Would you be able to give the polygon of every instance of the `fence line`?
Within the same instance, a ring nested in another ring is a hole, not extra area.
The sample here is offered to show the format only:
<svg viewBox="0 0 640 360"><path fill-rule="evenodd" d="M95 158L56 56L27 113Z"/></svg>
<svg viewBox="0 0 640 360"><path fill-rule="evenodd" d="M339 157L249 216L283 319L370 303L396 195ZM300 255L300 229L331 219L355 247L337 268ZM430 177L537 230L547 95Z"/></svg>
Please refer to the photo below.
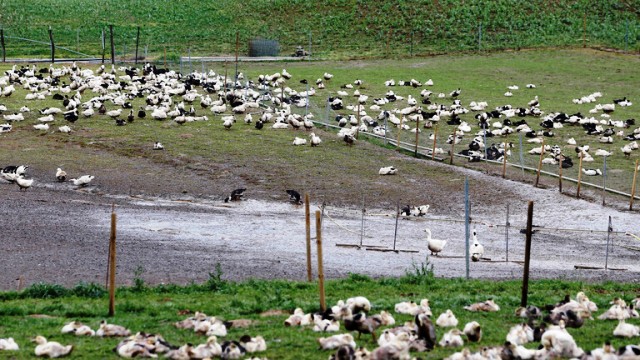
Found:
<svg viewBox="0 0 640 360"><path fill-rule="evenodd" d="M400 141L400 146L397 145L397 140L396 140L367 132L359 132L363 135L383 140L408 152L414 153L415 143ZM507 162L506 164L514 168L535 172L539 170L533 167ZM418 152L418 155L429 158L433 152L433 149L425 146L418 145L418 149L424 150L424 152ZM606 187L604 189L608 192L631 198L632 194ZM335 125L324 122L320 120L311 120L316 124L335 129L340 129L340 127ZM583 181L580 180L581 184L602 190L602 185L595 184ZM544 170L540 170L540 173L552 177L559 178L558 174L550 172ZM480 160L486 163L491 163L499 165L504 165L501 161L482 159ZM563 176L562 179L575 183L579 183L579 180L570 177ZM469 159L466 156L454 153L453 157ZM640 200L640 196L634 196L634 198Z"/></svg>

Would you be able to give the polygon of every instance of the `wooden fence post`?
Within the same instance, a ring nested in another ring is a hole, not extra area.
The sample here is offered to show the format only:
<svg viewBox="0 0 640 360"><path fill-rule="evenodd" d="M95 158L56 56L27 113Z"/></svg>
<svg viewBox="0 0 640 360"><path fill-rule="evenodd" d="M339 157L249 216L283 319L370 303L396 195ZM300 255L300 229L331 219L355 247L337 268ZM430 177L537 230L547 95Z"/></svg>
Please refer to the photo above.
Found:
<svg viewBox="0 0 640 360"><path fill-rule="evenodd" d="M505 178L506 176L506 172L507 154L507 149L508 143L507 145L506 140L503 149L503 163L502 174L502 178Z"/></svg>
<svg viewBox="0 0 640 360"><path fill-rule="evenodd" d="M322 246L321 225L321 213L318 209L316 212L316 231L317 245L318 267L319 290L320 296L320 303L321 311L326 311L325 292L324 283L323 260Z"/></svg>
<svg viewBox="0 0 640 360"><path fill-rule="evenodd" d="M636 182L638 170L638 160L636 160L634 170L634 174L632 184L631 195L629 208L630 212L633 208L633 203L635 194L636 186Z"/></svg>
<svg viewBox="0 0 640 360"><path fill-rule="evenodd" d="M52 27L50 25L48 31L48 32L50 40L51 52L51 62L54 63L55 63L55 43L54 43Z"/></svg>
<svg viewBox="0 0 640 360"><path fill-rule="evenodd" d="M307 271L307 278L310 283L312 280L311 255L311 243L310 212L310 203L309 194L305 192L305 212L306 234L306 249Z"/></svg>
<svg viewBox="0 0 640 360"><path fill-rule="evenodd" d="M109 25L110 33L111 54L111 61L112 65L115 64L115 47L114 42L113 25Z"/></svg>
<svg viewBox="0 0 640 360"><path fill-rule="evenodd" d="M450 155L450 165L453 165L454 149L456 138L456 130L454 130L453 135L451 146Z"/></svg>
<svg viewBox="0 0 640 360"><path fill-rule="evenodd" d="M576 198L580 198L581 180L582 168L582 164L583 156L581 151L579 154L579 165L578 174L577 189Z"/></svg>
<svg viewBox="0 0 640 360"><path fill-rule="evenodd" d="M533 207L533 201L529 201L528 206L527 218L526 237L524 267L522 288L521 301L521 307L527 307L528 289L529 273L530 261L530 257L532 237L532 229Z"/></svg>
<svg viewBox="0 0 640 360"><path fill-rule="evenodd" d="M400 146L400 141L401 133L403 125L404 116L402 116L400 120L400 124L398 128L397 143L396 149L399 150Z"/></svg>
<svg viewBox="0 0 640 360"><path fill-rule="evenodd" d="M436 125L434 127L434 138L432 152L432 160L436 159L435 158L435 151L437 144L437 127L438 129L437 122Z"/></svg>
<svg viewBox="0 0 640 360"><path fill-rule="evenodd" d="M543 156L545 151L544 142L544 137L541 144L541 150L538 167L537 170L537 174L536 178L535 187L538 187L541 170Z"/></svg>
<svg viewBox="0 0 640 360"><path fill-rule="evenodd" d="M4 30L2 29L0 29L0 45L2 49L2 61L3 63L6 62L6 52L5 43Z"/></svg>
<svg viewBox="0 0 640 360"><path fill-rule="evenodd" d="M414 152L414 156L417 157L418 155L418 151L419 135L420 131L419 127L420 121L420 116L418 116L417 119L416 132L415 147Z"/></svg>
<svg viewBox="0 0 640 360"><path fill-rule="evenodd" d="M108 316L114 316L115 312L115 289L116 255L116 223L117 219L116 214L114 210L115 204L112 206L111 221L111 225L110 244L109 248L110 252L109 257L109 312Z"/></svg>
<svg viewBox="0 0 640 360"><path fill-rule="evenodd" d="M104 64L105 60L106 46L106 37L105 32L103 27L101 30L101 36L102 54L102 59L101 63Z"/></svg>
<svg viewBox="0 0 640 360"><path fill-rule="evenodd" d="M134 63L135 64L137 65L138 61L138 52L139 46L140 32L140 28L138 25L137 29L136 44L135 56Z"/></svg>
<svg viewBox="0 0 640 360"><path fill-rule="evenodd" d="M562 166L564 158L565 157L561 154L560 153L559 160L559 168L558 172L559 176L559 192L562 193Z"/></svg>

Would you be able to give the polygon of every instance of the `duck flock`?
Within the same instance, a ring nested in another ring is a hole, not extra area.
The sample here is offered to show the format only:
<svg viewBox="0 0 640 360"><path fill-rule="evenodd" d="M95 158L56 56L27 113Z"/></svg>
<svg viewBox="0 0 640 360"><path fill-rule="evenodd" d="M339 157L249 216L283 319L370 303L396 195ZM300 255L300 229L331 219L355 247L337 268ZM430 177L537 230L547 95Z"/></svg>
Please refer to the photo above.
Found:
<svg viewBox="0 0 640 360"><path fill-rule="evenodd" d="M570 359L625 360L640 359L640 347L632 339L640 336L640 327L626 322L628 319L640 317L636 309L640 304L640 298L635 298L628 304L624 299L616 297L611 300L609 308L594 319L598 306L580 291L574 299L567 295L557 303L540 308L532 305L514 309L514 324L504 336L505 341L498 345L487 344L482 334L493 330L483 327L481 318L491 315L478 316L479 321L472 320L462 326L452 309L448 309L434 318L429 299L396 303L393 310L397 315L410 316L412 320L399 325L390 311L383 310L378 314L373 314L371 302L362 295L340 301L323 312L306 313L299 307L283 321L286 328L299 328L317 333L317 347L334 360L405 360L415 359L411 354L431 351L437 347L458 350L446 358L450 360L493 359L502 360L551 359ZM237 340L218 340L228 337L228 328L250 328L254 321L245 319L227 321L201 312L174 323L175 327L201 335L207 340L198 345L172 345L160 335L143 332L132 333L128 328L102 321L96 330L78 321L71 321L61 328L61 333L89 337L116 337L123 338L113 350L120 357L156 358L160 356L170 359L238 359L248 355L250 360L254 354L266 351L268 340L261 336L244 335ZM578 345L571 334L574 329L589 326L590 321L612 321L612 336L629 340L630 344L614 348L607 342L600 347L592 346L588 351ZM33 350L36 356L55 358L70 354L75 345L63 345L39 335L32 340L37 344ZM462 307L461 311L477 313L497 313L503 309L491 299ZM0 350L17 351L20 347L13 338L0 339ZM371 350L356 344L362 335L369 336L376 347ZM466 345L472 345L481 349L472 353Z"/></svg>
<svg viewBox="0 0 640 360"><path fill-rule="evenodd" d="M640 130L633 118L615 120L612 116L617 108L632 106L632 102L625 97L603 102L601 93L597 92L572 99L575 104L594 104L588 115L557 112L546 113L540 108L541 99L536 95L525 105L504 104L491 108L486 101L470 101L468 105L462 104L463 90L458 88L446 93L428 90L434 85L432 78L424 82L416 80L388 80L383 84L389 89L384 95L368 94L363 80L357 79L351 83L341 84L336 92L325 90L333 75L326 72L317 78L314 84L305 79L295 82L287 69L271 74L261 74L255 79L246 79L241 72L231 78L213 71L184 74L147 64L141 68L112 66L110 72L103 64L96 69L82 68L75 63L58 67L14 66L0 77L0 97L15 97L19 88L25 90L24 103L10 109L0 103L0 113L6 122L0 125L0 133L9 133L29 122L34 131L71 133L88 118L96 117L110 121L116 126L125 126L144 119L173 122L179 125L217 119L223 128L231 131L239 121L260 131L266 124L275 129L307 130L308 136L296 132L291 143L295 146L321 146L322 139L314 132L314 115L309 110L311 97L325 93L329 106L338 114L335 118L339 138L348 146L354 146L358 132L366 132L380 136L389 135L391 131L419 132L440 122L453 126L456 130L448 136L447 144L458 144L467 139L467 146L459 153L472 161L501 160L504 153L510 154L513 143L501 139L513 133L523 133L529 143L540 143L546 138L545 144L534 148L528 153L538 156L543 152L548 154L542 163L570 168L575 162L565 150L567 146L573 147L576 156L586 163L594 160L593 156L613 156L618 152L599 148L592 152L589 144L578 144L573 138L565 140L567 144L553 144L555 132L566 126L580 127L599 144L605 145L620 141L620 156L629 157L639 148ZM3 178L25 190L34 184L25 172L15 173L21 165L7 165L0 171ZM87 175L70 180L77 186L86 186L94 177ZM380 168L380 174L394 174L398 170L392 166ZM601 171L584 167L584 175L601 176ZM37 106L44 100L59 101L59 106ZM156 140L150 147L155 150L164 150L166 146ZM506 98L520 89L518 85L509 85ZM415 92L404 96L393 91L402 86L406 88L402 93ZM536 84L527 84L526 88L535 92ZM299 91L293 89L295 83L307 90ZM446 153L442 148L435 148L436 155ZM483 142L494 137L501 138L489 144Z"/></svg>

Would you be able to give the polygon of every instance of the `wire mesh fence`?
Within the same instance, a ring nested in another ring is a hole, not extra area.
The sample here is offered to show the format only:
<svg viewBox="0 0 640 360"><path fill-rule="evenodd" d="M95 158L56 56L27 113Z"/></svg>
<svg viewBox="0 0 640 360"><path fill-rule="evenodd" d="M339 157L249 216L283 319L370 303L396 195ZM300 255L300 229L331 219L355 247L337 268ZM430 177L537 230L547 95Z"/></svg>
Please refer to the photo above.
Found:
<svg viewBox="0 0 640 360"><path fill-rule="evenodd" d="M419 56L456 52L471 52L556 46L613 48L628 52L640 52L640 24L637 18L630 17L622 21L604 26L595 19L585 20L584 24L572 24L560 29L547 29L542 27L536 32L532 32L529 24L509 25L505 28L481 22L465 22L463 27L455 26L448 28L443 24L434 24L413 28L409 26L399 29L380 30L364 34L361 41L337 41L331 33L320 29L292 31L241 31L231 28L220 30L200 28L184 33L176 42L174 31L169 26L143 26L113 25L114 60L121 61L142 58L149 60L176 59L189 51L195 56L220 56L238 53L243 56L252 56L251 43L257 40L268 40L278 42L279 56L310 56L317 59L404 57ZM88 25L79 27L55 25L51 27L57 58L102 58L103 53L111 59L110 43L111 39L110 26ZM51 40L46 26L35 27L5 24L1 27L4 41L3 54L8 59L25 57L46 59L51 57Z"/></svg>

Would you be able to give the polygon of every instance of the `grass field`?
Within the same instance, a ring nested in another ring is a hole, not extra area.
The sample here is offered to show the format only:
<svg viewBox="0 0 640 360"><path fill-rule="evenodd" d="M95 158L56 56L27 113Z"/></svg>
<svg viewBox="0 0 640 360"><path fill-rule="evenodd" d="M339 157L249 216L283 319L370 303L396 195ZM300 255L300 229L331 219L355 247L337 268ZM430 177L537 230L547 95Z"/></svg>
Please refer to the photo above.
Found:
<svg viewBox="0 0 640 360"><path fill-rule="evenodd" d="M252 280L240 283L226 282L213 275L207 283L183 287L168 285L149 288L141 280L132 288L118 289L115 316L107 321L125 326L134 332L143 331L161 334L171 344L181 345L188 342L195 344L204 343L206 337L189 331L175 328L172 323L188 317L187 312L200 311L226 319L249 319L255 321L248 329L231 329L226 339L236 339L245 334L253 336L261 335L267 340L267 351L256 355L273 359L326 359L332 352L318 350L316 338L322 336L308 328L293 328L282 325L286 315L264 317L259 314L270 309L290 311L299 306L306 312L319 311L317 283ZM502 282L433 278L424 263L407 270L407 275L401 278L374 280L354 274L348 279L329 281L326 286L327 304L331 306L339 300L355 296L366 296L372 303L372 312L391 311L398 325L410 320L412 316L393 313L395 303L429 298L434 317L450 308L457 317L460 329L469 321L478 321L483 328L483 340L478 344L466 344L472 352L486 346L498 346L503 344L510 327L521 322L513 313L520 303L521 287L518 281ZM34 346L28 340L39 334L64 344L75 344L75 350L69 358L104 358L115 357L112 351L119 339L81 337L60 334L61 327L70 321L79 320L95 329L107 313L108 298L100 286L93 284L82 284L68 291L49 285L35 285L20 293L0 293L0 338L13 337L22 348L18 352L0 353L0 357L16 359L31 358ZM640 293L637 284L590 284L552 280L532 282L529 287L529 304L541 306L559 301L566 294L574 295L583 290L599 307L598 314L607 309L613 297L618 296L629 301ZM612 337L612 332L616 325L615 321L587 320L582 328L568 330L584 350L591 350L610 340L615 347L636 342ZM496 313L473 313L463 310L463 306L492 297L502 309ZM414 354L424 359L441 359L457 350L437 347L433 352ZM364 335L356 343L371 350L377 346L370 337ZM437 327L438 342L445 331ZM527 347L536 348L538 343L529 343ZM640 324L636 318L631 323Z"/></svg>
<svg viewBox="0 0 640 360"><path fill-rule="evenodd" d="M601 103L609 103L615 98L627 97L633 101L640 98L638 67L640 60L634 56L585 50L508 52L490 55L440 56L414 60L361 61L344 63L325 62L299 63L241 63L238 68L251 80L261 74L269 74L286 68L295 76L286 85L301 92L307 88L298 80L307 79L313 82L327 70L336 76L327 84L327 89L317 91L310 108L317 121L323 122L340 114L350 114L348 110L327 112L325 102L329 96L335 96L341 85L361 79L365 82L358 90L371 98L382 97L390 88L399 95L419 97L420 88L402 87L387 88L383 81L416 78L423 82L430 78L434 81L432 100L437 103L450 104L451 99L437 99L435 94L461 88L460 99L465 107L472 101L488 101L489 109L506 104L525 106L536 94L540 98L540 109L547 114L552 112L581 113L588 117L593 104L575 105L571 100L595 92L602 92ZM122 154L148 157L157 161L168 161L172 158L210 159L213 153L218 163L237 163L239 171L248 164L261 167L268 178L276 174L304 174L309 163L326 163L326 174L332 173L325 159L332 159L335 165L342 164L352 169L356 181L373 167L374 159L353 158L344 150L344 144L337 139L324 142L322 152L302 151L303 156L290 157L292 147L288 146L295 135L290 131L274 131L256 132L253 127L239 123L230 131L225 131L217 117L209 111L198 108L198 115L207 115L210 121L190 123L182 127L173 122L141 121L125 127L116 127L105 115L82 119L72 127L76 130L69 136L53 131L43 133L30 128L40 115L35 111L25 114L26 121L16 123L12 133L2 135L5 140L0 145L9 148L37 140L42 145L49 143L55 148L68 144L102 148ZM577 158L572 146L565 144L568 137L574 137L579 145L590 144L592 151L601 148L615 152L607 161L607 187L630 193L634 162L640 157L636 151L626 159L619 149L627 142L617 137L613 144L600 144L597 136L587 136L579 125L555 130L556 137L546 139L546 144L562 146L565 155L572 157L576 166L563 172L563 176L577 178ZM34 109L60 105L51 100L25 101L25 90L19 89L13 96L2 100L9 112L16 111L24 104ZM612 121L638 118L637 103L630 107L618 107L612 115ZM441 121L439 125L437 146L449 151L450 145L445 144L446 136L456 128ZM523 146L525 166L537 167L539 156L529 155L528 151L539 144L526 143L526 137ZM154 140L169 145L166 152L170 159L148 150ZM434 129L422 129L419 139L420 146L432 147L434 142L427 137ZM487 139L487 143L512 142L517 145L519 140L518 133L504 137ZM234 71L232 65L209 64L207 68L221 74ZM477 121L471 112L460 117L472 125L472 134L477 131ZM32 152L21 152L25 162L39 162L39 154ZM415 143L415 133L401 131L400 140ZM540 130L540 118L528 117L527 121L534 130ZM502 96L509 86L515 84L521 87L509 98ZM585 167L602 168L603 158L596 157L593 163L585 163ZM454 151L459 153L472 139L467 134ZM384 109L404 108L406 101L384 105ZM516 145L509 162L519 163L519 150ZM556 173L558 166L544 165L542 169ZM388 136L395 140L398 135L396 129L390 129ZM345 105L355 104L357 100L344 97ZM536 83L537 89L524 89L526 83ZM133 101L135 110L142 104L142 98ZM636 126L628 129L614 129L630 133ZM285 183L295 182L295 178L285 178ZM466 165L466 160L455 160L460 165ZM374 118L379 111L368 111ZM114 105L107 103L108 110L115 109ZM188 136L189 141L182 141L182 136ZM280 160L288 157L287 164ZM328 133L322 135L327 141Z"/></svg>

